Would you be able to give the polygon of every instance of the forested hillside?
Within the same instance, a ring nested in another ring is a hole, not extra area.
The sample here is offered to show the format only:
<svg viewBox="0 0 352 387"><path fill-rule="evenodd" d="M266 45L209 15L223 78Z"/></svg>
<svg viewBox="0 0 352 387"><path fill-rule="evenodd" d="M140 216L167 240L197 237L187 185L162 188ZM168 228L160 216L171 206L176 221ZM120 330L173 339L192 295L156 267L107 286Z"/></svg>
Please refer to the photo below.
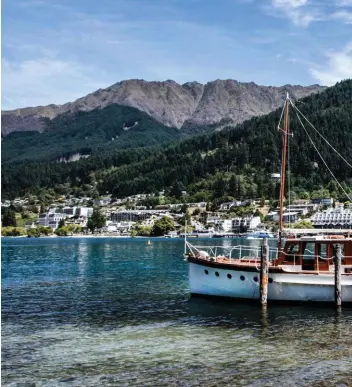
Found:
<svg viewBox="0 0 352 387"><path fill-rule="evenodd" d="M13 197L27 192L42 193L48 188L79 193L91 191L103 193L110 192L119 197L137 193L151 193L161 189L167 189L172 196L179 197L181 189L186 189L194 200L212 200L229 195L235 197L278 197L277 186L270 178L270 173L279 172L281 152L281 135L277 128L280 117L281 109L265 116L254 118L233 128L229 127L215 134L199 136L172 144L166 147L150 147L118 152L112 149L96 156L73 163L36 163L7 166L3 167L3 197ZM319 94L306 97L297 104L299 108L344 157L351 162L352 136L352 80L347 80L336 85ZM299 194L325 187L337 196L342 194L319 158L291 109L290 131L295 134L290 140L289 150L291 175L291 189ZM347 189L351 190L352 171L310 128L309 132L330 168Z"/></svg>
<svg viewBox="0 0 352 387"><path fill-rule="evenodd" d="M109 151L153 145L171 141L181 137L179 130L165 126L145 113L131 107L116 105L110 105L104 108L86 112L79 111L72 115L67 113L58 116L51 121L46 119L46 132L40 133L35 131L19 132L12 132L2 140L2 162L6 164L33 161L53 161L61 157L68 158L72 155L77 153L85 155L90 155L101 150Z"/></svg>

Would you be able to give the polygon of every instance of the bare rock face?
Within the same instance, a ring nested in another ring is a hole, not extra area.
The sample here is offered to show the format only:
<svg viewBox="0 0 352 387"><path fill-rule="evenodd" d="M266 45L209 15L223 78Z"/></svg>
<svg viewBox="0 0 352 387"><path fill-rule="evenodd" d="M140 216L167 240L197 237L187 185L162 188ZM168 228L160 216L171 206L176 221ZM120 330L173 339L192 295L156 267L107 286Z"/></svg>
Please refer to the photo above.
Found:
<svg viewBox="0 0 352 387"><path fill-rule="evenodd" d="M2 134L6 135L14 131L26 131L30 130L43 131L45 127L45 122L42 118L51 119L62 113L81 111L87 111L113 104L117 104L131 106L145 112L157 120L168 126L181 129L186 126L199 126L219 123L222 119L237 124L252 117L269 113L283 104L286 92L290 94L291 98L298 99L321 91L326 88L315 84L307 87L286 85L281 87L261 86L252 83L243 83L233 80L218 80L210 82L204 85L197 82L189 82L181 85L171 80L160 82L150 82L134 79L120 82L105 89L100 89L73 102L62 105L52 105L26 108L2 112Z"/></svg>

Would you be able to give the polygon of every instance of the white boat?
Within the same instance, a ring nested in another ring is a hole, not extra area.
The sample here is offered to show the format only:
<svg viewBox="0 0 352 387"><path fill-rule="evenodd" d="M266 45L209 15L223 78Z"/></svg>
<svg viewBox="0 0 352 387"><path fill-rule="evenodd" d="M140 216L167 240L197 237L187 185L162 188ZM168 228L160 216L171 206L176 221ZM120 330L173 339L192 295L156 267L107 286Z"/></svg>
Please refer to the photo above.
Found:
<svg viewBox="0 0 352 387"><path fill-rule="evenodd" d="M203 231L196 231L196 234L198 238L212 238L215 232L213 231L205 230L201 230Z"/></svg>
<svg viewBox="0 0 352 387"><path fill-rule="evenodd" d="M316 237L288 238L281 253L276 249L269 249L269 255L276 258L270 262L268 284L268 300L281 301L299 301L334 302L334 277L333 252L335 244L340 244L344 253L343 262L341 266L342 302L352 303L352 239L341 236L337 239L326 236ZM260 256L261 252L260 246L253 247L238 245L221 253L222 247L212 246L193 246L186 240L190 292L194 294L229 297L244 299L259 299Z"/></svg>
<svg viewBox="0 0 352 387"><path fill-rule="evenodd" d="M254 232L246 236L246 239L258 239L271 238L275 238L275 235L269 232L265 231L257 231L259 232Z"/></svg>
<svg viewBox="0 0 352 387"><path fill-rule="evenodd" d="M175 231L170 231L169 233L164 235L165 238L177 238L178 236L177 232Z"/></svg>
<svg viewBox="0 0 352 387"><path fill-rule="evenodd" d="M268 249L269 260L267 297L268 301L291 302L335 302L335 271L334 260L337 244L341 249L341 299L343 304L352 302L352 240L349 234L345 235L323 236L304 236L300 238L289 236L283 241L283 213L285 178L286 151L288 131L288 109L290 104L296 109L294 105L287 96L284 109L285 113L285 123L283 131L284 143L281 174L280 216L277 248ZM253 300L259 299L260 286L261 246L237 246L224 248L216 246L194 246L185 239L185 257L188 262L189 284L191 294L213 296L230 297L238 299Z"/></svg>

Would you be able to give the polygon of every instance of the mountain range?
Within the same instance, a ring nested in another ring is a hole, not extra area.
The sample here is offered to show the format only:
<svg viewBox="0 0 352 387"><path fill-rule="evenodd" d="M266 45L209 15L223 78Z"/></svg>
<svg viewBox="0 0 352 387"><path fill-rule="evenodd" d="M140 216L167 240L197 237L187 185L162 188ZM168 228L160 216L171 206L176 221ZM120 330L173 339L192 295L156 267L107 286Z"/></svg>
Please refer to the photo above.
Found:
<svg viewBox="0 0 352 387"><path fill-rule="evenodd" d="M45 202L47 193L51 197L56 194L97 197L108 192L119 198L138 193L151 193L165 189L166 194L176 198L184 189L189 193L191 202L225 200L229 196L239 198L278 198L277 184L271 180L271 174L279 172L282 148L281 141L282 134L278 129L282 108L265 115L251 118L236 126L230 124L221 131L214 131L184 139L179 136L181 130L166 126L136 108L113 104L90 111L61 114L49 121L45 133L29 132L17 132L8 134L2 141L2 194L5 199L35 193ZM327 188L332 196L346 201L342 187L347 192L352 192L351 150L352 146L352 80L345 80L323 91L301 99L296 104L301 111L326 139L328 144L308 125L303 129L293 109L290 109L290 130L294 135L289 137L288 162L291 188L287 187L287 191L294 191L299 197L307 198L312 191ZM90 156L75 162L59 163L57 157L64 152L66 161L70 161L74 150ZM330 175L320 157L324 159L335 176ZM345 161L338 157L328 142L344 157ZM311 142L315 143L321 153L317 153ZM341 187L336 183L335 178L341 182Z"/></svg>
<svg viewBox="0 0 352 387"><path fill-rule="evenodd" d="M14 131L36 131L41 132L46 131L51 120L63 114L73 115L80 111L87 112L114 104L128 106L136 108L168 127L176 128L188 134L195 134L203 131L203 128L212 126L212 129L219 129L228 124L235 125L249 118L266 114L276 109L282 105L286 92L289 92L292 99L299 99L314 93L322 91L326 88L318 85L300 86L285 85L280 87L266 86L261 86L252 82L244 83L233 80L216 80L203 84L196 82L189 82L182 85L172 80L161 82L148 82L143 80L133 79L117 83L105 89L100 89L86 96L62 105L51 104L46 106L30 107L2 112L2 137Z"/></svg>

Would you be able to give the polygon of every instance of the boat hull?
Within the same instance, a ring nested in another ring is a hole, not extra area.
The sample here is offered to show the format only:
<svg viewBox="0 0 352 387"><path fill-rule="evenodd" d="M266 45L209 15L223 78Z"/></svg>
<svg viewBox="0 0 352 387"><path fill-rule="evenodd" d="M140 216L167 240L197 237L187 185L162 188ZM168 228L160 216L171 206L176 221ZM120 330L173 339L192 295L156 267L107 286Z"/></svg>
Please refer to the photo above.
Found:
<svg viewBox="0 0 352 387"><path fill-rule="evenodd" d="M208 266L201 263L188 262L190 292L194 294L252 300L259 300L259 292L260 274L256 267L243 269L236 267L225 268ZM280 302L334 302L334 274L316 274L286 273L275 272L269 273L268 294L268 300ZM352 303L352 275L342 275L342 303Z"/></svg>

